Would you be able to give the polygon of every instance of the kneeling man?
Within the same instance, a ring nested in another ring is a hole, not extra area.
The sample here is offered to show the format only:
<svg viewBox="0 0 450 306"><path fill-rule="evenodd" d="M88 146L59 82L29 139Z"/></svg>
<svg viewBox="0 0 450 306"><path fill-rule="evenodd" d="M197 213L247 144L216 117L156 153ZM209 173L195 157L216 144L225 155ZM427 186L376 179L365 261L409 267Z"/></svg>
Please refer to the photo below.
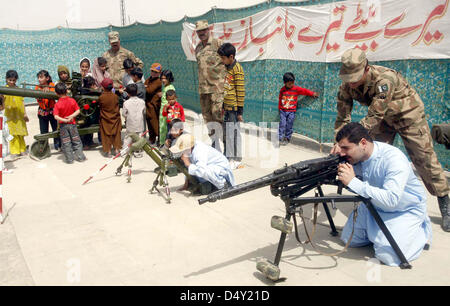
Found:
<svg viewBox="0 0 450 306"><path fill-rule="evenodd" d="M417 260L425 245L431 241L432 232L430 220L427 213L426 194L422 185L415 175L408 159L398 148L384 143L373 141L368 132L361 124L353 122L348 124L339 131L336 137L339 154L347 159L348 163L340 164L338 172L338 179L345 185L360 196L371 199L372 203L394 238L408 261ZM376 258L385 264L391 266L400 266L400 260L365 205L360 205L354 228L354 234L350 247L360 247L373 244ZM340 238L346 243L350 237L353 227L353 213L349 218Z"/></svg>
<svg viewBox="0 0 450 306"><path fill-rule="evenodd" d="M181 154L181 159L187 168L190 175L196 177L200 183L207 181L214 185L218 190L235 185L235 180L228 161L224 155L212 147L205 144L199 141L195 141L194 136L189 134L182 134L177 140L174 146L169 149L175 155Z"/></svg>

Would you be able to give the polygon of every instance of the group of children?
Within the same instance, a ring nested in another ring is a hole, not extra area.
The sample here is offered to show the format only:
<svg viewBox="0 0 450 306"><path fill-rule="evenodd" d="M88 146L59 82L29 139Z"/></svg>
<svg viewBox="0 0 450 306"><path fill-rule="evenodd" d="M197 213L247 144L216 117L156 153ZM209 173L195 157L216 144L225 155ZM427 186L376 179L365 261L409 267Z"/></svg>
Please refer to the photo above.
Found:
<svg viewBox="0 0 450 306"><path fill-rule="evenodd" d="M236 59L236 49L231 43L225 43L220 46L217 52L226 68L226 74L224 86L223 129L224 154L229 160L231 169L237 169L242 167L242 154L240 128L240 122L243 122L243 114L245 95L245 80L243 68ZM318 98L318 93L300 87L295 85L295 77L293 73L289 72L284 74L283 78L284 86L280 89L278 105L280 120L278 135L280 145L286 145L290 142L293 131L293 125L297 108L299 94L309 96L314 98Z"/></svg>
<svg viewBox="0 0 450 306"><path fill-rule="evenodd" d="M103 56L95 59L93 69L89 59L83 58L80 62L80 70L83 80L83 87L94 89L101 89L102 93L98 100L100 110L98 121L100 127L98 137L105 157L112 157L131 143L130 133L142 134L146 128L146 83L142 69L134 66L131 60L125 60L123 65L126 72L123 78L124 88L114 88L110 74L106 71L107 63ZM55 85L48 71L42 70L37 73L38 84L36 90L55 92L59 98L57 103L54 99L36 99L39 105L38 114L40 133L49 133L49 124L54 132L60 130L60 138L54 139L54 148L64 153L66 163L73 163L74 157L81 162L87 159L82 151L94 146L92 134L80 137L77 131L75 119L80 111L75 99L70 98L72 82L69 69L65 66L58 66L59 81ZM242 67L236 60L236 48L227 42L219 48L218 52L227 71L224 89L224 155L229 159L232 170L240 167L242 156L239 125L243 120L243 114L245 93L244 74ZM25 110L23 97L7 96L0 96L0 114L5 117L4 143L10 139L9 148L13 160L27 153L24 137L28 135L26 124L29 120ZM159 77L162 84L159 122L158 145L164 145L170 136L171 122L185 122L184 108L177 100L173 73L169 70L162 70ZM318 97L317 93L295 85L295 76L289 72L283 76L284 87L280 90L278 107L280 115L279 140L281 145L289 144L293 131L293 124L297 108L297 96L304 95ZM6 82L8 87L15 87L19 77L17 71L11 70L6 73ZM122 125L118 93L124 100L122 115L125 120L126 133L122 147L121 135ZM227 135L226 124L231 122L237 126L237 130ZM161 64L156 63L151 66L161 70ZM4 149L8 150L8 146L3 145ZM135 157L142 157L138 152ZM10 171L4 167L5 172Z"/></svg>
<svg viewBox="0 0 450 306"><path fill-rule="evenodd" d="M146 124L146 107L145 103L146 87L142 69L134 66L132 60L125 60L123 64L126 72L123 79L125 87L114 89L110 74L106 70L107 61L102 57L98 57L94 62L92 71L90 59L84 58L80 61L80 73L82 77L83 87L103 90L97 102L100 108L98 119L87 124L99 123L99 140L102 144L104 156L110 157L129 145L131 141L130 133L142 134L145 130ZM74 162L74 157L79 161L87 160L82 151L94 146L92 134L80 136L77 131L75 118L80 114L79 107L75 100L69 97L71 93L72 82L69 69L65 66L58 66L59 81L55 85L48 71L42 70L37 73L38 84L34 89L46 92L55 92L59 99L38 98L38 118L41 135L49 132L49 126L55 131L59 130L60 137L54 139L54 149L64 153L66 163L70 164ZM26 111L23 97L15 96L0 96L0 114L4 119L3 158L11 153L11 161L28 154L24 138L28 134L26 124L29 120ZM173 85L174 79L173 74L169 69L161 72L161 80L163 87L161 97L159 144L164 144L171 121L175 119L185 120L183 107L177 100L175 89ZM9 70L6 75L7 87L15 87L20 75L15 71ZM126 132L123 147L121 137L122 124L118 94L124 99L122 114L125 120ZM4 173L12 172L3 166ZM142 156L138 153L136 157Z"/></svg>

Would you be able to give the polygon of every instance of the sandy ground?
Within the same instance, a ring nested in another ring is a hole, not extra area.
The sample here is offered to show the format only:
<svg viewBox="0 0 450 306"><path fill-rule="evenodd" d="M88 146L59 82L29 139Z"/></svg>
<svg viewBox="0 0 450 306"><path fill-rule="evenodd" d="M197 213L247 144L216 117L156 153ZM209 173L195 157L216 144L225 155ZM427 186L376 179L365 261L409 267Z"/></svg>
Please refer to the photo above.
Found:
<svg viewBox="0 0 450 306"><path fill-rule="evenodd" d="M117 159L86 185L81 184L109 160L101 156L99 148L85 152L88 159L85 163L64 164L62 153L53 151L50 158L38 162L26 157L7 164L15 172L3 176L3 196L4 210L9 214L0 228L0 285L257 285L275 285L256 270L256 258L263 257L273 260L281 233L269 227L272 215L284 216L284 206L281 200L272 196L268 187L214 203L198 205L197 198L176 191L182 186L184 179L181 175L169 179L173 202L169 205L160 195L148 193L156 176L153 170L157 165L146 155L140 159L134 159L132 181L127 183L125 173L116 177L115 172L122 159ZM450 234L443 232L439 226L440 216L436 198L429 195L428 209L433 225L433 243L431 249L423 252L420 258L412 263L413 269L403 270L374 263L372 259L374 255L370 247L351 249L338 257L328 257L317 254L310 246L300 246L293 235L288 236L280 266L281 274L286 280L275 286L296 285L450 285ZM246 151L243 168L234 172L238 184L263 176L284 165L326 155L315 150L319 146L298 135L294 143L276 150L270 142L247 134L244 138ZM329 235L330 228L319 224L315 238L318 249L327 252L334 252L343 248L338 238ZM338 204L337 209L332 211L336 225L342 228L352 208L351 204ZM28 126L30 135L38 134L37 106L31 106L26 109L32 119ZM326 225L326 218L320 210L319 221ZM326 187L325 193L336 193L335 187ZM28 135L26 142L31 145L33 137ZM310 217L312 209L306 207L305 211ZM301 229L302 240L307 239Z"/></svg>

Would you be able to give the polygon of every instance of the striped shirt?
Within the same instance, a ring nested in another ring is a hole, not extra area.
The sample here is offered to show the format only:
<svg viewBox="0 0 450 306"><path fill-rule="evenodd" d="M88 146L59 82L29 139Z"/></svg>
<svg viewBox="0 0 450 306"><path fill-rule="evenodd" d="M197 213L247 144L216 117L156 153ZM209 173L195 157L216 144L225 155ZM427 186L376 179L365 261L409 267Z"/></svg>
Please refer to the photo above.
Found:
<svg viewBox="0 0 450 306"><path fill-rule="evenodd" d="M241 114L244 106L245 94L245 85L244 72L242 66L235 60L234 63L226 67L227 69L227 73L225 79L224 90L225 94L224 99L224 110L240 111Z"/></svg>

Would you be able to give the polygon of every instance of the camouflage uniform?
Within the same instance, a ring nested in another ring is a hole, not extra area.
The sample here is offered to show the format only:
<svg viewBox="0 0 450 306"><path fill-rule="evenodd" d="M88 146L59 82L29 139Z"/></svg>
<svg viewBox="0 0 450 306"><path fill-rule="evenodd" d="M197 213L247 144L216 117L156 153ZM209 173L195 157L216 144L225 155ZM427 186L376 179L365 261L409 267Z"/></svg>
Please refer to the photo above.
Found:
<svg viewBox="0 0 450 306"><path fill-rule="evenodd" d="M120 87L122 84L122 80L125 73L125 69L123 67L123 63L126 58L131 59L135 63L136 67L140 67L142 69L144 65L142 61L134 55L134 53L120 46L120 49L115 55L111 49L107 51L102 55L107 61L107 71L111 74L111 78L114 82L114 87Z"/></svg>
<svg viewBox="0 0 450 306"><path fill-rule="evenodd" d="M369 65L365 81L362 85L355 89L351 88L348 83L355 82L355 75L360 74L359 80L362 76L360 69L358 73L358 66L365 68L367 64L364 52L351 49L344 53L342 60L341 77L344 81L339 90L337 100L337 118L335 124L335 134L344 126L351 121L351 113L353 106L353 100L357 100L360 104L368 106L368 115L359 122L370 131L370 135L376 140L392 144L397 133L401 136L409 156L429 192L435 196L442 197L448 195L449 189L446 177L434 151L431 133L425 115L423 102L415 90L411 87L400 73L385 67L373 65Z"/></svg>
<svg viewBox="0 0 450 306"><path fill-rule="evenodd" d="M216 53L223 41L211 37L210 35L208 42L204 47L201 41L197 46L195 50L198 66L198 74L200 101L203 118L207 123L213 121L221 123L223 120L222 115L224 92L224 83L226 71L225 66L222 64L220 56Z"/></svg>

